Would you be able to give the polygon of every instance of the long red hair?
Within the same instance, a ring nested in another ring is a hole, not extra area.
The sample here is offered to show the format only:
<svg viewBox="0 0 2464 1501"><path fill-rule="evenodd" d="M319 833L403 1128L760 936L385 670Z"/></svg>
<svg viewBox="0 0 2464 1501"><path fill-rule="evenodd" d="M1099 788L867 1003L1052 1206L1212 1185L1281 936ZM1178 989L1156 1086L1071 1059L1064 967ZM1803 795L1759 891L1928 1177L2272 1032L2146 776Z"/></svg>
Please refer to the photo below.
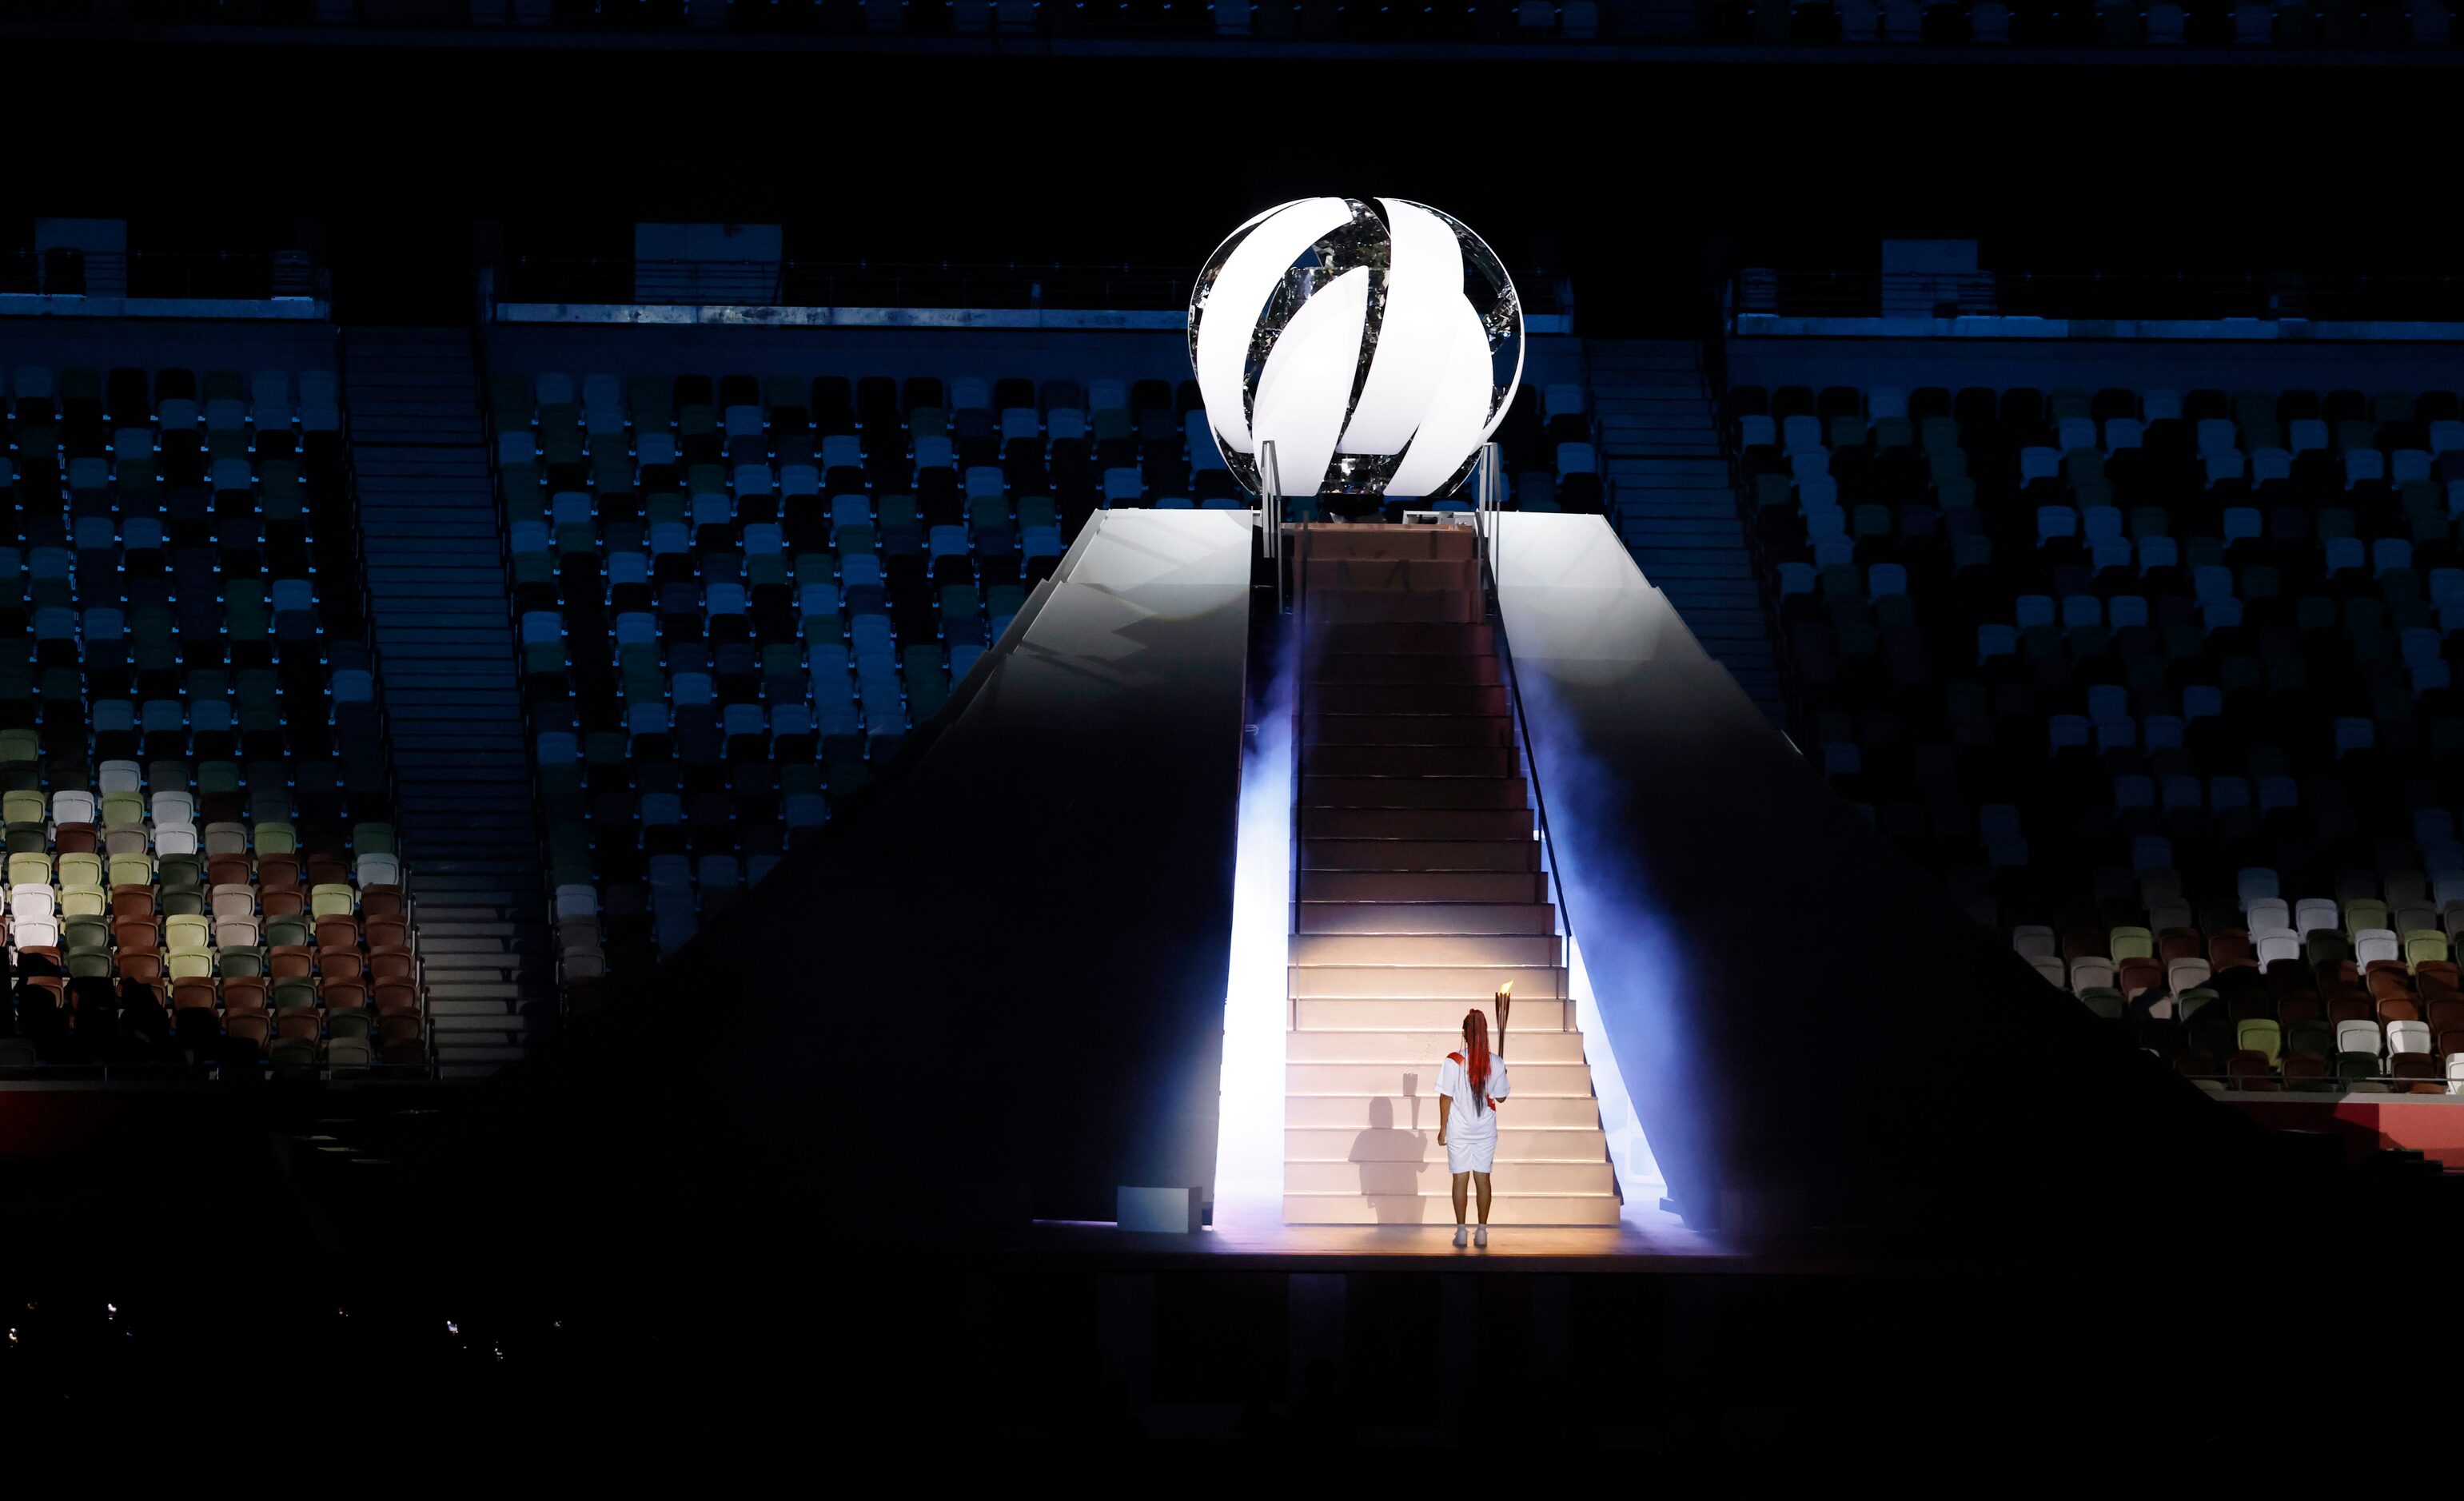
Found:
<svg viewBox="0 0 2464 1501"><path fill-rule="evenodd" d="M1475 1113L1484 1110L1485 1102L1485 1087L1491 1072L1491 1064L1487 1022L1484 1013L1475 1009L1467 1012L1463 1025L1466 1071L1471 1089Z"/></svg>

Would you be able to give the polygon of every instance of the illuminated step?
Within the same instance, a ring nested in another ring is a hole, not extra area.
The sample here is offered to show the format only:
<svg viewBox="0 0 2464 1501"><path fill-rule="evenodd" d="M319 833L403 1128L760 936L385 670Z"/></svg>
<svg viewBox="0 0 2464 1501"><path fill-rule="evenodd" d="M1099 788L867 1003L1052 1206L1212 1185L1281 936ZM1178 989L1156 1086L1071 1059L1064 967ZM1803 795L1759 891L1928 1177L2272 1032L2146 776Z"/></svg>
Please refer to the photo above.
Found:
<svg viewBox="0 0 2464 1501"><path fill-rule="evenodd" d="M1305 870L1351 870L1425 874L1446 872L1534 872L1538 870L1539 841L1528 836L1515 838L1477 839L1356 839L1304 838L1302 865Z"/></svg>
<svg viewBox="0 0 2464 1501"><path fill-rule="evenodd" d="M1341 622L1312 619L1309 623L1313 655L1420 656L1452 659L1482 657L1494 658L1496 644L1492 627L1483 623L1452 622Z"/></svg>
<svg viewBox="0 0 2464 1501"><path fill-rule="evenodd" d="M1301 902L1488 903L1541 903L1545 898L1545 877L1535 871L1331 870L1304 868L1299 873Z"/></svg>
<svg viewBox="0 0 2464 1501"><path fill-rule="evenodd" d="M1415 1031L1451 1033L1459 1031L1465 1012L1476 1003L1485 1015L1494 1012L1488 997L1301 997L1287 1002L1298 1031ZM1573 1002L1522 996L1513 1003L1509 1024L1514 1033L1573 1030Z"/></svg>
<svg viewBox="0 0 2464 1501"><path fill-rule="evenodd" d="M1388 777L1507 777L1519 772L1519 753L1509 742L1485 746L1403 746L1327 744L1308 745L1304 750L1303 793L1311 779L1326 776L1355 775Z"/></svg>
<svg viewBox="0 0 2464 1501"><path fill-rule="evenodd" d="M1432 1092L1443 1053L1425 1055L1425 1062L1326 1063L1289 1062L1286 1063L1287 1097L1364 1094L1402 1098ZM1529 1100L1560 1097L1592 1099L1592 1087L1588 1066L1578 1059L1572 1062L1529 1062L1510 1057L1512 1095L1504 1108L1509 1112Z"/></svg>
<svg viewBox="0 0 2464 1501"><path fill-rule="evenodd" d="M1477 557L1477 535L1469 528L1428 526L1402 528L1385 525L1320 523L1291 528L1286 545L1287 555L1295 558L1435 558L1464 559Z"/></svg>
<svg viewBox="0 0 2464 1501"><path fill-rule="evenodd" d="M1445 1162L1445 1149L1432 1125L1417 1130L1387 1128L1287 1128L1286 1134L1286 1164L1319 1162L1351 1164L1373 1161ZM1602 1163L1608 1160L1605 1133L1596 1127L1546 1128L1506 1125L1501 1118L1495 1162L1499 1164L1539 1162Z"/></svg>
<svg viewBox="0 0 2464 1501"><path fill-rule="evenodd" d="M1302 1031L1286 1033L1286 1056L1288 1062L1337 1062L1430 1063L1463 1048L1459 1028L1441 1031L1367 1030L1353 1032ZM1518 1071L1526 1063L1578 1064L1584 1062L1583 1035L1578 1032L1549 1031L1525 1033L1508 1030L1509 1065Z"/></svg>
<svg viewBox="0 0 2464 1501"><path fill-rule="evenodd" d="M1324 713L1505 715L1510 711L1505 687L1484 685L1330 683L1312 683L1305 691L1305 703L1311 711Z"/></svg>
<svg viewBox="0 0 2464 1501"><path fill-rule="evenodd" d="M1331 902L1306 901L1297 906L1301 934L1553 934L1554 909L1551 903L1531 902L1507 903Z"/></svg>
<svg viewBox="0 0 2464 1501"><path fill-rule="evenodd" d="M1528 785L1521 776L1355 776L1304 775L1299 800L1307 810L1385 810L1529 809Z"/></svg>
<svg viewBox="0 0 2464 1501"><path fill-rule="evenodd" d="M1312 550L1301 571L1313 603L1330 592L1449 593L1476 598L1478 560L1468 555L1458 557L1359 557L1327 556Z"/></svg>
<svg viewBox="0 0 2464 1501"><path fill-rule="evenodd" d="M1289 938L1288 961L1292 966L1343 965L1486 966L1491 965L1559 967L1564 960L1562 942L1555 934L1492 934L1451 932L1411 934L1296 934Z"/></svg>
<svg viewBox="0 0 2464 1501"><path fill-rule="evenodd" d="M1411 592L1397 590L1320 588L1310 589L1302 607L1312 620L1346 623L1393 622L1438 623L1475 623L1482 611L1476 595L1467 590Z"/></svg>
<svg viewBox="0 0 2464 1501"><path fill-rule="evenodd" d="M1393 1194L1287 1193L1285 1197L1285 1221L1289 1224L1403 1225L1452 1226L1454 1219L1449 1188L1445 1191L1412 1195ZM1613 1226L1619 1222L1620 1201L1607 1194L1515 1194L1499 1191L1492 1201L1491 1227L1537 1226Z"/></svg>
<svg viewBox="0 0 2464 1501"><path fill-rule="evenodd" d="M1397 809L1309 807L1301 811L1302 827L1305 838L1337 838L1529 841L1534 831L1534 816L1526 808L1409 808Z"/></svg>
<svg viewBox="0 0 2464 1501"><path fill-rule="evenodd" d="M1496 684L1502 681L1502 668L1496 656L1483 652L1441 655L1385 652L1323 652L1311 663L1310 676L1317 685L1433 683L1438 684Z"/></svg>
<svg viewBox="0 0 2464 1501"><path fill-rule="evenodd" d="M1359 713L1328 712L1312 707L1305 714L1301 731L1304 746L1336 745L1396 747L1427 746L1474 746L1510 749L1516 743L1512 720L1505 715Z"/></svg>
<svg viewBox="0 0 2464 1501"><path fill-rule="evenodd" d="M1288 994L1295 997L1388 997L1489 999L1501 986L1512 982L1516 1000L1562 999L1566 994L1565 970L1554 966L1430 966L1376 965L1350 966L1313 965L1290 968Z"/></svg>
<svg viewBox="0 0 2464 1501"><path fill-rule="evenodd" d="M1285 1109L1286 1129L1397 1130L1436 1132L1438 1125L1438 1099L1423 1086L1423 1093L1409 1097L1390 1095L1287 1095ZM1538 1095L1526 1099L1518 1082L1516 1093L1499 1108L1500 1130L1580 1128L1599 1129L1597 1103L1590 1097Z"/></svg>
<svg viewBox="0 0 2464 1501"><path fill-rule="evenodd" d="M1437 1155L1428 1159L1409 1161L1375 1160L1330 1162L1287 1161L1283 1186L1287 1194L1351 1193L1370 1197L1405 1194L1450 1194L1451 1177L1441 1146L1436 1146L1434 1132L1427 1137ZM1615 1172L1608 1162L1519 1162L1499 1156L1491 1167L1493 1188L1500 1198L1511 1193L1596 1195L1613 1198L1616 1188Z"/></svg>

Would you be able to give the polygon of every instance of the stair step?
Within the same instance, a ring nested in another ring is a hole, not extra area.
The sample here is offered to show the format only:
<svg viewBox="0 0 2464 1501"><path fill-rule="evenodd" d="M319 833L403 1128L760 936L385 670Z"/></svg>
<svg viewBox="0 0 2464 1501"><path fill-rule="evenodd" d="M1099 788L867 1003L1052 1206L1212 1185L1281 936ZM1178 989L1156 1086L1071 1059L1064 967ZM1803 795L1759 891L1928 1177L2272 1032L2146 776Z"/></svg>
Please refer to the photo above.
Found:
<svg viewBox="0 0 2464 1501"><path fill-rule="evenodd" d="M1529 809L1530 801L1527 783L1522 776L1460 777L1454 776L1331 776L1303 775L1299 799L1308 810L1381 809Z"/></svg>
<svg viewBox="0 0 2464 1501"><path fill-rule="evenodd" d="M499 935L473 934L464 930L448 939L442 935L423 941L421 950L424 956L446 954L460 955L486 954L495 958L509 957Z"/></svg>
<svg viewBox="0 0 2464 1501"><path fill-rule="evenodd" d="M1327 592L1387 594L1392 593L1433 593L1464 596L1474 595L1479 585L1477 557L1468 555L1459 558L1331 558L1311 553L1302 572L1313 609Z"/></svg>
<svg viewBox="0 0 2464 1501"><path fill-rule="evenodd" d="M1477 539L1468 529L1460 527L1416 527L1400 529L1384 525L1326 523L1290 528L1287 542L1291 557L1313 565L1328 560L1360 559L1375 562L1463 561L1477 558Z"/></svg>
<svg viewBox="0 0 2464 1501"><path fill-rule="evenodd" d="M1498 685L1317 683L1308 685L1303 699L1310 712L1320 715L1346 714L1430 714L1504 717L1509 713L1507 689Z"/></svg>
<svg viewBox="0 0 2464 1501"><path fill-rule="evenodd" d="M1434 1061L1416 1083L1416 1094L1406 1096L1396 1091L1286 1095L1285 1122L1286 1129L1363 1129L1387 1126L1435 1131L1438 1105L1433 1096L1436 1068ZM1518 1076L1508 1103L1500 1112L1501 1130L1509 1111L1514 1127L1526 1129L1598 1128L1597 1103L1587 1090L1579 1095L1529 1095Z"/></svg>
<svg viewBox="0 0 2464 1501"><path fill-rule="evenodd" d="M1304 877L1326 872L1407 874L1418 875L1536 872L1539 868L1539 844L1535 838L1436 839L1303 838L1300 864Z"/></svg>
<svg viewBox="0 0 2464 1501"><path fill-rule="evenodd" d="M1449 1186L1424 1192L1366 1195L1358 1193L1287 1193L1283 1199L1286 1224L1409 1225L1445 1226L1454 1223ZM1609 1226L1619 1223L1621 1205L1614 1195L1501 1192L1492 1206L1491 1227Z"/></svg>
<svg viewBox="0 0 2464 1501"><path fill-rule="evenodd" d="M1303 868L1298 872L1299 897L1303 902L1495 903L1536 903L1546 900L1545 878L1535 870L1520 871L1351 869Z"/></svg>
<svg viewBox="0 0 2464 1501"><path fill-rule="evenodd" d="M469 1074L490 1073L502 1064L520 1062L528 1056L528 1050L516 1044L483 1046L451 1045L440 1042L436 1050L440 1077L465 1077ZM483 1068L456 1069L455 1064L487 1065Z"/></svg>
<svg viewBox="0 0 2464 1501"><path fill-rule="evenodd" d="M1318 776L1361 776L1506 777L1520 773L1520 754L1510 743L1494 743L1485 746L1322 744L1306 746L1303 751L1304 784Z"/></svg>
<svg viewBox="0 0 2464 1501"><path fill-rule="evenodd" d="M548 937L545 922L519 922L492 907L432 907L421 903L419 921L422 946L427 946L427 934L466 939L494 939L497 942L514 942L521 937Z"/></svg>
<svg viewBox="0 0 2464 1501"><path fill-rule="evenodd" d="M1538 902L1484 903L1434 902L1428 903L1304 901L1295 906L1301 934L1433 934L1455 935L1506 934L1554 934L1554 905Z"/></svg>
<svg viewBox="0 0 2464 1501"><path fill-rule="evenodd" d="M1442 1165L1446 1160L1445 1147L1438 1142L1434 1120L1412 1128L1399 1114L1393 1126L1381 1129L1287 1128L1285 1134L1287 1172L1301 1163L1355 1165L1370 1163L1425 1163ZM1596 1127L1533 1128L1509 1123L1501 1110L1495 1159L1502 1179L1509 1164L1606 1162L1605 1135Z"/></svg>
<svg viewBox="0 0 2464 1501"><path fill-rule="evenodd" d="M1287 1063L1374 1063L1431 1069L1448 1055L1462 1050L1460 1029L1423 1032L1373 1030L1357 1032L1298 1031L1285 1035ZM1518 1070L1525 1064L1584 1065L1584 1038L1579 1032L1513 1032L1510 1028L1507 1035L1512 1066Z"/></svg>
<svg viewBox="0 0 2464 1501"><path fill-rule="evenodd" d="M1515 743L1511 720L1502 712L1485 715L1462 714L1444 715L1351 714L1311 709L1303 717L1302 733L1305 746L1331 746L1421 747L1426 746L1511 748Z"/></svg>
<svg viewBox="0 0 2464 1501"><path fill-rule="evenodd" d="M1493 627L1484 622L1351 622L1312 620L1309 623L1309 644L1324 655L1426 656L1459 658L1470 655L1494 655L1496 648Z"/></svg>
<svg viewBox="0 0 2464 1501"><path fill-rule="evenodd" d="M429 987L431 997L478 999L494 997L514 1000L522 999L519 988L512 982L490 983L467 981L457 981L450 983L431 983Z"/></svg>
<svg viewBox="0 0 2464 1501"><path fill-rule="evenodd" d="M1441 1147L1436 1156L1402 1161L1371 1157L1340 1162L1287 1162L1283 1180L1287 1195L1305 1195L1314 1204L1317 1195L1359 1194L1378 1203L1401 1195L1450 1194L1451 1178ZM1497 1205L1509 1196L1594 1195L1615 1206L1616 1179L1604 1151L1598 1160L1573 1162L1498 1160L1491 1170L1499 1197L1491 1202L1492 1222L1499 1222ZM1402 1152L1416 1144L1407 1140L1388 1149ZM1449 1213L1437 1223L1451 1222L1450 1197L1441 1199ZM1381 1133L1369 1130L1361 1135L1374 1137ZM1435 1141L1434 1127L1426 1134Z"/></svg>
<svg viewBox="0 0 2464 1501"><path fill-rule="evenodd" d="M455 1014L431 1014L429 1021L430 1030L441 1035L447 1033L487 1033L500 1036L517 1035L525 1030L516 1018L503 1015L468 1015Z"/></svg>
<svg viewBox="0 0 2464 1501"><path fill-rule="evenodd" d="M461 1025L473 1026L492 1023L500 1030L518 1026L518 1018L513 1015L510 1003L502 1000L431 1000L428 1008L430 1018L441 1019L451 1017Z"/></svg>
<svg viewBox="0 0 2464 1501"><path fill-rule="evenodd" d="M1458 998L1467 1001L1487 1001L1507 983L1514 987L1515 999L1563 999L1567 990L1566 970L1553 965L1525 964L1449 965L1358 964L1343 965L1316 963L1288 969L1289 994L1296 998Z"/></svg>
<svg viewBox="0 0 2464 1501"><path fill-rule="evenodd" d="M1510 841L1530 838L1534 827L1533 815L1526 808L1464 809L1404 808L1400 809L1309 807L1301 811L1301 829L1305 839L1379 839L1463 841Z"/></svg>
<svg viewBox="0 0 2464 1501"><path fill-rule="evenodd" d="M1502 683L1502 667L1496 655L1486 652L1448 655L1331 651L1319 654L1312 670L1313 692L1322 692L1336 685L1355 684L1397 685L1419 683L1463 686Z"/></svg>
<svg viewBox="0 0 2464 1501"><path fill-rule="evenodd" d="M1388 1062L1346 1063L1287 1062L1286 1066L1286 1097L1373 1095L1402 1099L1430 1091L1443 1053L1406 1065ZM1588 1066L1578 1056L1573 1062L1511 1061L1511 1103L1520 1104L1550 1098L1591 1099L1592 1086Z"/></svg>
<svg viewBox="0 0 2464 1501"><path fill-rule="evenodd" d="M1467 591L1419 592L1386 590L1311 588L1304 606L1314 622L1337 624L1416 622L1470 624L1478 620L1481 611L1476 596Z"/></svg>
<svg viewBox="0 0 2464 1501"><path fill-rule="evenodd" d="M1523 966L1560 967L1566 962L1562 941L1556 934L1409 933L1303 933L1292 934L1288 941L1289 963L1294 966ZM1447 993L1435 990L1408 993Z"/></svg>

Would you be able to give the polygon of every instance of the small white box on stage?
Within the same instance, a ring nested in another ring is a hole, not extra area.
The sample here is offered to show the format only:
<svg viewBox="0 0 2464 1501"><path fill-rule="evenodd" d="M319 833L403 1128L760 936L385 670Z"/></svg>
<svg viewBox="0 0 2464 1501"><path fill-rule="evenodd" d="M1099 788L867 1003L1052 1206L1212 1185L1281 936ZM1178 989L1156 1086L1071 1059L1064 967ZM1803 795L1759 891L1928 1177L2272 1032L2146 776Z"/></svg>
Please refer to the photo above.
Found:
<svg viewBox="0 0 2464 1501"><path fill-rule="evenodd" d="M1198 1233L1202 1226L1202 1191L1195 1187L1136 1187L1124 1186L1116 1188L1116 1222L1119 1229L1183 1234Z"/></svg>

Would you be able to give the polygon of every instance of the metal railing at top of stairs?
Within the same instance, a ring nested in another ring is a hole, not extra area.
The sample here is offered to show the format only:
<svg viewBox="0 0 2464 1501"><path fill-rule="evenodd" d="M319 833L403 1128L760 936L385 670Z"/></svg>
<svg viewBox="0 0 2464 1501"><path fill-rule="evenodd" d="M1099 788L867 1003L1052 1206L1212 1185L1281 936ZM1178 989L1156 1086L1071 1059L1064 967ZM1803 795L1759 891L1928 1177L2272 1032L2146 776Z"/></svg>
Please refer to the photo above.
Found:
<svg viewBox="0 0 2464 1501"><path fill-rule="evenodd" d="M1258 457L1261 509L1261 542L1264 557L1272 566L1276 595L1276 611L1279 618L1287 609L1287 599L1283 568L1283 500L1276 463L1274 443L1270 440L1261 443Z"/></svg>
<svg viewBox="0 0 2464 1501"><path fill-rule="evenodd" d="M1554 852L1546 802L1532 748L1532 737L1499 599L1495 563L1498 544L1496 518L1504 507L1504 469L1502 446L1492 442L1484 446L1475 473L1475 506L1472 513L1481 565L1481 591L1486 614L1494 620L1494 649L1502 667L1513 720L1521 744L1521 760L1527 766L1542 863L1554 903L1555 928L1571 950L1573 929ZM1570 1006L1560 1005L1560 1032L1573 1031ZM1564 955L1571 990L1571 951ZM1555 998L1571 1003L1571 993Z"/></svg>

